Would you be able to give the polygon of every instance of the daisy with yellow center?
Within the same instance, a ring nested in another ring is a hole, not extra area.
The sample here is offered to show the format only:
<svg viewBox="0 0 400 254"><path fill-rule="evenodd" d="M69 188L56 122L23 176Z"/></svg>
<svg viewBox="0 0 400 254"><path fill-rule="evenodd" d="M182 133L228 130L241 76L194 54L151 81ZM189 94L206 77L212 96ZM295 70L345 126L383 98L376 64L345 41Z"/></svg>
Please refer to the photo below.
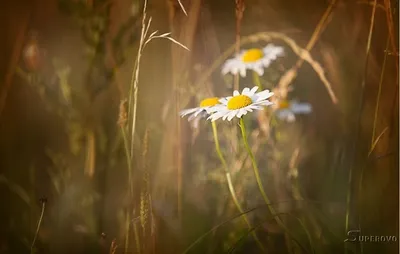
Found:
<svg viewBox="0 0 400 254"><path fill-rule="evenodd" d="M219 104L219 98L217 97L210 97L212 98L207 98L201 101L199 107L192 108L183 110L180 113L181 117L183 117L187 115L190 115L188 119L190 121L196 118L197 117L205 117L211 113L212 113L212 111L213 107Z"/></svg>
<svg viewBox="0 0 400 254"><path fill-rule="evenodd" d="M236 195L236 192L232 180L228 165L222 153L218 137L217 127L214 121L211 124L213 132L213 136L215 144L216 151L224 169L228 187L230 193L233 201L236 207L241 214L243 219L246 223L249 229L253 228ZM208 98L201 101L199 107L188 109L183 110L179 113L182 117L190 114L189 121L194 119L196 120L190 123L194 123L194 128L197 128L198 123L200 118L209 115L213 112L218 108L220 102L220 98L212 97L213 98ZM254 232L252 234L255 240L264 251L264 248L257 236ZM240 103L241 102L235 102Z"/></svg>
<svg viewBox="0 0 400 254"><path fill-rule="evenodd" d="M207 118L214 121L220 118L230 121L235 117L240 118L248 113L254 110L262 110L264 106L269 106L273 104L268 99L274 94L268 90L266 90L256 93L258 87L256 86L251 89L247 88L248 87L244 88L241 94L237 91L234 91L233 96L228 97L220 99L219 102L222 104L214 106L212 110L211 108L212 114Z"/></svg>
<svg viewBox="0 0 400 254"><path fill-rule="evenodd" d="M245 87L242 92L234 91L233 96L223 98L218 101L222 104L216 106L212 109L213 113L208 117L215 125L214 121L220 118L230 121L235 117L239 118L239 124L241 131L243 142L251 160L258 187L262 196L272 215L276 215L275 209L271 205L271 203L264 189L256 159L249 145L245 124L243 117L247 112L251 112L254 110L262 110L264 106L269 106L273 104L268 99L274 94L268 90L264 90L260 92L256 93L258 86L256 86L251 89ZM285 227L278 215L275 219L284 229Z"/></svg>
<svg viewBox="0 0 400 254"><path fill-rule="evenodd" d="M233 58L226 61L222 68L222 74L230 73L235 75L239 72L242 77L246 77L246 70L252 70L260 76L264 75L264 68L266 68L279 56L283 56L283 48L272 44L268 44L267 46L262 49L255 48L242 51L238 55Z"/></svg>
<svg viewBox="0 0 400 254"><path fill-rule="evenodd" d="M312 109L312 108L311 104L307 103L301 103L295 100L289 101L285 100L281 100L276 104L275 111L275 115L276 115L278 119L289 122L294 122L296 118L295 115L300 114L307 114L311 113Z"/></svg>

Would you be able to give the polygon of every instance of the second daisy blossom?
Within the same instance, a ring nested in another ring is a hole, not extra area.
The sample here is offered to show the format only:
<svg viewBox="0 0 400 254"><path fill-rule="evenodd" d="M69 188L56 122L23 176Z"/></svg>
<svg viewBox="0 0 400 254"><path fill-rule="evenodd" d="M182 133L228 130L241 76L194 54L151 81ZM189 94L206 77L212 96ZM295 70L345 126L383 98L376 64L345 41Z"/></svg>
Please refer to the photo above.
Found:
<svg viewBox="0 0 400 254"><path fill-rule="evenodd" d="M185 116L190 115L188 120L190 121L198 117L201 118L208 116L209 114L213 112L213 107L219 104L219 99L221 98L215 97L210 97L212 98L207 98L201 101L199 107L192 108L183 110L180 113L181 117Z"/></svg>
<svg viewBox="0 0 400 254"><path fill-rule="evenodd" d="M274 44L268 44L267 46L261 49L255 48L241 51L240 53L233 58L226 61L222 68L222 74L230 73L235 75L235 74L239 73L242 77L246 77L246 70L251 70L255 72L261 77L264 73L264 68L267 68L277 57L282 56L284 52L283 47L272 45Z"/></svg>
<svg viewBox="0 0 400 254"><path fill-rule="evenodd" d="M264 106L269 106L273 104L268 99L274 94L268 90L266 90L256 93L258 87L256 86L251 89L247 87L242 90L242 94L234 90L233 95L219 100L220 104L215 106L211 109L212 113L207 119L211 119L212 122L220 118L230 121L235 117L240 118L248 113L254 110L262 110Z"/></svg>

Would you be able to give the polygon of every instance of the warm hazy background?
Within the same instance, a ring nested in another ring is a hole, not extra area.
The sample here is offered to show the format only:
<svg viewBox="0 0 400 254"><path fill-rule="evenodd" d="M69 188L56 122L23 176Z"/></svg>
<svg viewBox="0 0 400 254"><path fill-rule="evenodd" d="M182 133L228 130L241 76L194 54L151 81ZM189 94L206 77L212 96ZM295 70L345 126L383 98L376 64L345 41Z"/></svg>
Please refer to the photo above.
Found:
<svg viewBox="0 0 400 254"><path fill-rule="evenodd" d="M39 253L107 253L112 239L116 238L120 246L117 252L123 253L124 210L128 206L126 165L117 123L120 100L127 97L140 29L132 22L133 48L127 47L126 61L119 67L114 79L107 79L104 69L114 65L108 50L93 72L83 54L86 47L78 27L71 17L60 13L57 0L2 0L0 6L0 173L2 177L0 183L0 253L28 253L40 212L39 198L46 197L48 202L38 240ZM351 167L355 168L353 177L358 180L364 167L364 187L362 193L357 193L358 183L353 183L354 194L352 214L362 214L362 228L366 235L398 235L398 177L398 65L396 52L387 56L378 113L375 123L377 136L387 127L371 156L367 159L374 122L374 115L388 33L392 30L393 40L389 40L389 52L398 51L398 1L379 1L366 71L365 58L373 2L348 0L336 3L325 29L310 52L323 67L339 100L339 105L333 105L319 79L307 64L303 64L293 84L299 96L313 104L314 113L302 122L302 155L298 166L305 196L313 200L331 200L336 203L327 207L341 216L332 217L331 223L344 225L348 173ZM150 241L154 248L143 248L142 253L179 253L200 235L218 223L236 214L234 210L216 220L218 188L207 182L197 183L198 169L193 153L201 153L206 157L213 152L213 145L200 133L196 147L191 145L192 134L186 120L182 121L179 146L174 124L178 115L171 113L163 120L164 106L171 102L174 78L189 74L188 82L182 86L187 87L227 48L235 42L235 0L183 0L190 18L184 16L175 2L174 12L167 0L149 0L148 15L153 17L152 30L173 31L172 35L192 50L187 52L165 40L156 40L146 47L140 68L137 132L134 167L139 172L142 167L150 169L156 232ZM265 31L281 32L292 38L302 47L306 45L330 2L321 0L246 0L241 32L243 36ZM23 51L32 31L36 31L41 49L45 50L44 63L40 70L50 91L56 90L57 82L50 66L53 57L57 57L71 67L70 84L84 90L87 98L75 108L76 113L71 121L47 109L59 104L51 93L44 99L39 96L38 89L30 85L15 71L17 67L25 68L22 61ZM113 38L120 27L131 15L131 0L110 0L113 5L110 12L110 22L103 40ZM71 151L67 123L76 122L81 133L76 142L81 147L75 154ZM365 248L364 253L398 253L398 244L372 244ZM58 173L49 174L49 168L69 168L63 172L74 172L59 191L55 191ZM219 94L224 90L217 85L223 81L218 71L211 77L209 84ZM285 69L289 69L298 58L290 53L284 63ZM388 22L385 7L390 2L394 10L392 22ZM141 180L135 185L136 204L140 206ZM363 78L365 82L363 111L359 111L359 101L363 93L361 86ZM335 247L322 253L342 253L341 243ZM15 184L24 189L28 200L23 202L21 191ZM249 242L248 253L252 253L253 244ZM287 253L278 247L274 253ZM179 149L183 157L175 159ZM149 147L144 160L144 146ZM336 172L334 179L330 178L332 170ZM360 125L357 117L362 112ZM358 133L360 137L354 147ZM143 174L135 173L141 179ZM136 253L133 246L130 253Z"/></svg>

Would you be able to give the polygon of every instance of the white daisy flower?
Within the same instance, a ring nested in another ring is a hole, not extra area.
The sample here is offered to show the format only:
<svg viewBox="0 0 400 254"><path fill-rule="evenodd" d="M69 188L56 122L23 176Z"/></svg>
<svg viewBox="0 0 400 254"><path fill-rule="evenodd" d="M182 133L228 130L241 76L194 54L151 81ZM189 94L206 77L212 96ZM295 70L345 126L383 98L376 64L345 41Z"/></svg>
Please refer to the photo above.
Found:
<svg viewBox="0 0 400 254"><path fill-rule="evenodd" d="M219 99L221 98L215 97L210 97L212 98L207 98L201 101L199 107L192 108L183 110L180 112L180 116L183 117L187 115L190 115L188 119L190 121L196 118L197 117L202 118L208 116L212 111L213 107L219 104Z"/></svg>
<svg viewBox="0 0 400 254"><path fill-rule="evenodd" d="M294 122L296 118L295 115L298 114L307 114L311 113L312 109L312 108L311 104L307 103L302 103L298 102L295 100L289 101L291 102L284 100L280 101L276 104L275 113L277 117L281 120L283 120L289 122Z"/></svg>
<svg viewBox="0 0 400 254"><path fill-rule="evenodd" d="M267 99L274 94L268 90L266 90L256 93L259 87L255 86L250 90L248 87L244 88L241 94L237 91L234 91L232 96L220 99L219 101L221 104L213 107L212 114L207 118L214 121L220 118L230 121L235 117L240 118L248 113L254 110L261 110L264 108L261 106L268 106L274 104Z"/></svg>
<svg viewBox="0 0 400 254"><path fill-rule="evenodd" d="M246 77L246 71L247 69L255 71L261 77L264 73L264 68L266 68L279 56L283 56L284 51L282 47L276 46L272 44L268 44L267 46L262 49L255 48L241 51L240 53L233 58L226 61L222 68L222 74L230 73L235 75L239 72L242 77Z"/></svg>

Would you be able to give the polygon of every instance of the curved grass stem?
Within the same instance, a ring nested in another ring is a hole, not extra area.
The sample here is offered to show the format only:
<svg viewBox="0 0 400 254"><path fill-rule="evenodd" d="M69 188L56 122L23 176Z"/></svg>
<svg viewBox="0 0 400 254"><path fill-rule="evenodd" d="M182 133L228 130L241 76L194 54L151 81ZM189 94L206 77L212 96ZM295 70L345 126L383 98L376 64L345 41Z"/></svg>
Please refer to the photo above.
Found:
<svg viewBox="0 0 400 254"><path fill-rule="evenodd" d="M232 179L225 159L221 151L218 136L218 134L215 122L211 122L213 131L213 135L215 143L215 147L219 158L224 167L226 179L227 181L229 190L233 201L238 210L242 215L243 220L246 222L247 225L251 230L252 226L245 213L242 207L237 198L234 187L232 183ZM254 231L251 233L261 250L265 250L264 246L262 244L258 238L255 232Z"/></svg>

